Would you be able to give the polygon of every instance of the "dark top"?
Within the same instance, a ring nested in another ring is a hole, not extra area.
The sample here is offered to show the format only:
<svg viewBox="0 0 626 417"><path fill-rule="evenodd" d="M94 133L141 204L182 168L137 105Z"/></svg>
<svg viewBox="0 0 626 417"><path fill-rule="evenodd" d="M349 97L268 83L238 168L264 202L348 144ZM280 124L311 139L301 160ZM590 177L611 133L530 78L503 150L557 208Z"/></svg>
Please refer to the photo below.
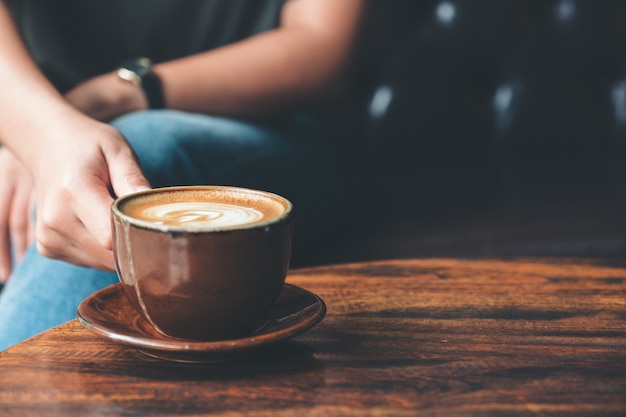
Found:
<svg viewBox="0 0 626 417"><path fill-rule="evenodd" d="M215 48L273 28L278 26L281 8L287 0L108 0L104 1L88 0L7 0L30 51L44 73L62 93L79 82L96 75L113 70L124 60L141 56L146 56L157 62L168 60Z"/></svg>

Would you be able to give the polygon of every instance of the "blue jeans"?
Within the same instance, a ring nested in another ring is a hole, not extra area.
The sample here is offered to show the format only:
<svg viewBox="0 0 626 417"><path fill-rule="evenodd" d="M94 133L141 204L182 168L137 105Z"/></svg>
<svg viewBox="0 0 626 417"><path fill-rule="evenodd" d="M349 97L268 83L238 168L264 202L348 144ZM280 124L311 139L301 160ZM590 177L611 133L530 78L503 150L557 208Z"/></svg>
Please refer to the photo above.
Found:
<svg viewBox="0 0 626 417"><path fill-rule="evenodd" d="M156 110L125 115L112 123L127 139L137 154L144 172L153 187L200 184L234 185L267 190L283 195L293 202L295 219L294 240L294 252L305 250L308 243L316 241L331 229L338 202L340 173L338 160L328 137L305 123L290 122L269 126L261 126L223 118L165 110ZM15 267L12 276L0 294L0 351L41 331L75 318L76 310L81 301L94 292L118 281L117 274L72 265L41 256L33 246L28 251L20 264Z"/></svg>

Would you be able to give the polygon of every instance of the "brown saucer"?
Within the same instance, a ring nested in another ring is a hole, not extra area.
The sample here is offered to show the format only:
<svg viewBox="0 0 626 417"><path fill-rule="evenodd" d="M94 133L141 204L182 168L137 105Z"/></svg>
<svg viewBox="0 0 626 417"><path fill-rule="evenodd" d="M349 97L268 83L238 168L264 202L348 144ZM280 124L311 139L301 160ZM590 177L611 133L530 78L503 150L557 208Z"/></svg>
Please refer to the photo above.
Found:
<svg viewBox="0 0 626 417"><path fill-rule="evenodd" d="M78 319L82 325L99 335L114 342L133 347L147 355L162 359L187 362L210 362L231 360L245 356L260 348L292 337L311 328L322 320L326 312L325 302L316 295L302 288L289 284L285 284L280 295L263 323L248 336L236 339L220 341L195 341L170 338L156 331L129 303L120 284L114 284L92 294L81 303L77 311Z"/></svg>

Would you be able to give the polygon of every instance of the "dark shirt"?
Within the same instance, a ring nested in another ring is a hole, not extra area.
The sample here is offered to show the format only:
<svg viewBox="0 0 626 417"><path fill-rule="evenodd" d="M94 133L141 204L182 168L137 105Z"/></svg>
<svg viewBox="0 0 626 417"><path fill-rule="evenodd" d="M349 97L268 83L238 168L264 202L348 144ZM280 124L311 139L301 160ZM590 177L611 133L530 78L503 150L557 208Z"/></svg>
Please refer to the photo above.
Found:
<svg viewBox="0 0 626 417"><path fill-rule="evenodd" d="M280 12L286 0L7 0L28 48L44 73L60 91L64 92L85 79L113 70L122 62L131 58L146 56L157 62L165 61L216 48L276 27L279 23Z"/></svg>

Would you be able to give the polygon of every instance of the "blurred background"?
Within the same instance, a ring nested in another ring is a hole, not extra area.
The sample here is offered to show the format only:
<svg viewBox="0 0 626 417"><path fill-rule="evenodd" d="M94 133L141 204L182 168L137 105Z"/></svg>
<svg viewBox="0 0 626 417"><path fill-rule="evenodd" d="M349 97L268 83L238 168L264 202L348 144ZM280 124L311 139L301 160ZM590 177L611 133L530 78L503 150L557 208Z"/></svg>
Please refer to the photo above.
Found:
<svg viewBox="0 0 626 417"><path fill-rule="evenodd" d="M621 258L626 252L624 212L626 196L626 2L621 0L391 0L371 1L356 88L352 97L352 111L344 155L348 175L345 186L344 222L337 234L317 248L296 254L295 265L410 257L516 257L520 256Z"/></svg>

